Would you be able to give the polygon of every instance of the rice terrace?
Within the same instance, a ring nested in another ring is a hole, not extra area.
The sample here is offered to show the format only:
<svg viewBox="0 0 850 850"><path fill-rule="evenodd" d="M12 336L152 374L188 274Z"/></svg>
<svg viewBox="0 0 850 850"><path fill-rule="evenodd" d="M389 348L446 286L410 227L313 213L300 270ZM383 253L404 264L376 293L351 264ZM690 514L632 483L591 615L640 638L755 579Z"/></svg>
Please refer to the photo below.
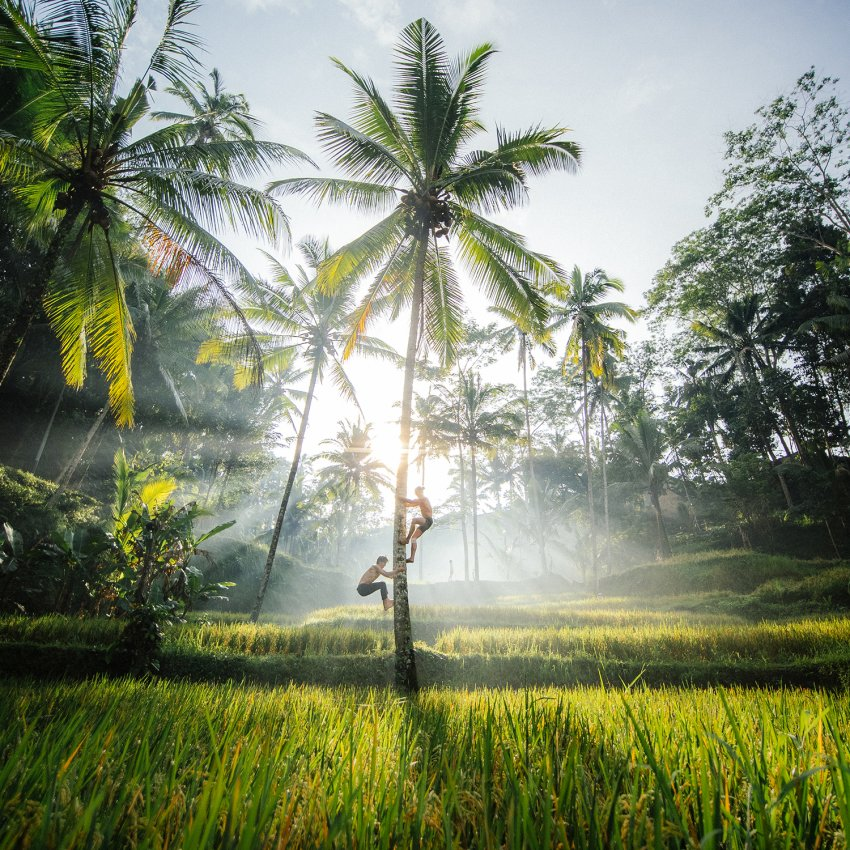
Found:
<svg viewBox="0 0 850 850"><path fill-rule="evenodd" d="M670 848L847 850L850 833L850 60L846 3L508 3L501 0L0 0L0 850L175 850L281 848Z"/></svg>

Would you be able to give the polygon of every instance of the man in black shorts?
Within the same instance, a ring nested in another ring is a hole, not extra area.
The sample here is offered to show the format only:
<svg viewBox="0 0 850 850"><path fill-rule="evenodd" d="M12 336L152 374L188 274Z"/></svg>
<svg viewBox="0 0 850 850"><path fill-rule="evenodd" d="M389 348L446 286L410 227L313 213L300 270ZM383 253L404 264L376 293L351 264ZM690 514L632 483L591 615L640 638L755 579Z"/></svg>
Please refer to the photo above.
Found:
<svg viewBox="0 0 850 850"><path fill-rule="evenodd" d="M416 499L401 498L401 502L407 507L419 507L420 515L414 517L411 522L407 537L399 540L400 543L411 544L410 557L406 559L406 563L413 563L417 546L416 540L433 525L433 510L430 502L424 494L424 487L420 486L415 488Z"/></svg>
<svg viewBox="0 0 850 850"><path fill-rule="evenodd" d="M368 568L361 578L356 589L360 596L367 596L379 590L383 601L384 611L394 607L394 600L388 598L388 592L386 582L382 581L378 582L374 580L380 575L393 579L399 573L406 569L403 564L400 570L385 571L383 567L388 563L387 557L382 555L377 558L376 563Z"/></svg>

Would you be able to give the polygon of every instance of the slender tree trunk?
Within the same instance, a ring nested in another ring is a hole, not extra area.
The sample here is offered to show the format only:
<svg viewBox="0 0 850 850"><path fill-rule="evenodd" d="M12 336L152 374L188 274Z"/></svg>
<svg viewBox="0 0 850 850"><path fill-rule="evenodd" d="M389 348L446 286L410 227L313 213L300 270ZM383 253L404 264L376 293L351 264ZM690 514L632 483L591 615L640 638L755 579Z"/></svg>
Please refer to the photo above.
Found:
<svg viewBox="0 0 850 850"><path fill-rule="evenodd" d="M604 518L605 536L605 557L606 571L610 575L612 570L611 551L611 544L607 468L606 449L607 451L607 422L605 413L604 400L600 399L600 438L603 487Z"/></svg>
<svg viewBox="0 0 850 850"><path fill-rule="evenodd" d="M686 479L685 470L677 449L674 448L673 451L675 460L682 477L682 485L693 519L695 530L702 531L697 515L694 502L690 494Z"/></svg>
<svg viewBox="0 0 850 850"><path fill-rule="evenodd" d="M721 470L725 462L722 452L714 423L709 421L707 423L712 439L715 450L718 463L718 470L723 474L727 484L729 484L729 477ZM740 521L736 515L735 522L742 544L745 549L751 549L752 545L746 528ZM746 513L744 507L737 498L733 498L738 511L746 517Z"/></svg>
<svg viewBox="0 0 850 850"><path fill-rule="evenodd" d="M779 420L769 402L766 396L763 386L754 371L749 369L750 380L753 387L759 400L767 414L773 429L776 434L784 452L786 457L790 457L792 453L785 439ZM769 437L765 442L769 442Z"/></svg>
<svg viewBox="0 0 850 850"><path fill-rule="evenodd" d="M461 530L464 554L464 581L468 582L470 580L469 559L469 549L467 525L466 521L465 466L462 443L458 440L460 487L459 486Z"/></svg>
<svg viewBox="0 0 850 850"><path fill-rule="evenodd" d="M407 495L414 371L417 349L419 322L424 290L424 272L428 242L426 231L422 236L416 264L404 377L400 427L400 442L401 452L396 481L396 501L394 523L394 569L398 571L405 566L406 554L406 509L401 499ZM400 571L394 579L395 686L406 693L418 691L418 681L413 644L406 571Z"/></svg>
<svg viewBox="0 0 850 850"><path fill-rule="evenodd" d="M52 427L64 396L64 392L67 385L63 382L60 392L58 396L41 442L34 461L32 472L35 473L38 468L39 464L50 435Z"/></svg>
<svg viewBox="0 0 850 850"><path fill-rule="evenodd" d="M650 490L650 496L656 516L658 546L658 550L662 558L668 558L672 556L672 553L661 509L659 496L654 490Z"/></svg>
<svg viewBox="0 0 850 850"><path fill-rule="evenodd" d="M224 468L224 475L220 486L216 504L218 509L222 508L224 504L224 498L228 481L237 460L235 456L235 452L232 451L230 457L226 462Z"/></svg>
<svg viewBox="0 0 850 850"><path fill-rule="evenodd" d="M840 551L838 547L831 528L828 519L824 517L824 523L830 540L834 551L836 555L836 558L840 559L841 555Z"/></svg>
<svg viewBox="0 0 850 850"><path fill-rule="evenodd" d="M95 439L86 451L84 460L86 461L84 466L82 460L75 472L77 478L69 478L66 482L66 487L78 490L82 489L87 476L91 469L92 463L95 461L107 434L107 429L101 427L97 430ZM123 445L119 432L119 442Z"/></svg>
<svg viewBox="0 0 850 850"><path fill-rule="evenodd" d="M843 400L838 383L833 370L829 369L826 373L827 377L825 384L827 388L831 387L832 392L834 396L834 403L838 412L843 428L843 439L841 444L846 448L850 439L850 427L847 419ZM826 357L822 353L821 358Z"/></svg>
<svg viewBox="0 0 850 850"><path fill-rule="evenodd" d="M260 586L255 604L251 616L251 622L256 623L259 618L267 589L288 504L297 475L312 402L319 371L319 358L315 357L303 413L296 441L293 460L276 520Z"/></svg>
<svg viewBox="0 0 850 850"><path fill-rule="evenodd" d="M58 486L48 501L48 504L53 504L59 496L68 486L94 437L101 427L108 412L108 405L105 405L100 411L94 422L91 426L78 450L63 470L56 482Z"/></svg>
<svg viewBox="0 0 850 850"><path fill-rule="evenodd" d="M476 454L474 446L470 446L471 460L471 495L472 509L473 531L473 577L476 582L480 581L478 533L477 487L477 471Z"/></svg>
<svg viewBox="0 0 850 850"><path fill-rule="evenodd" d="M29 278L31 282L18 309L17 315L0 335L0 387L4 383L10 371L15 358L34 317L42 305L46 290L55 268L63 245L82 209L82 201L75 201L73 205L67 209L61 220L44 256L40 269Z"/></svg>
<svg viewBox="0 0 850 850"><path fill-rule="evenodd" d="M418 547L417 551L418 555L418 577L420 581L424 581L424 552L421 537L418 542ZM421 486L425 487L425 450L423 447L423 451L421 467Z"/></svg>
<svg viewBox="0 0 850 850"><path fill-rule="evenodd" d="M217 459L213 465L211 471L209 483L204 498L204 505L208 506L210 501L212 490L213 492L218 469L220 465L220 460Z"/></svg>
<svg viewBox="0 0 850 850"><path fill-rule="evenodd" d="M549 573L545 544L545 532L540 501L540 495L534 470L532 438L530 423L530 417L527 382L527 352L526 337L524 333L521 338L523 348L522 349L523 394L527 442L528 464L528 477L531 499L530 499L534 525L537 532L537 541L540 554L542 573Z"/></svg>
<svg viewBox="0 0 850 850"><path fill-rule="evenodd" d="M780 465L775 454L769 444L766 444L766 451L776 473L789 510L794 508L793 500L783 472L779 469Z"/></svg>
<svg viewBox="0 0 850 850"><path fill-rule="evenodd" d="M590 548L590 563L594 586L594 592L598 592L598 568L596 554L596 543L595 520L590 443L590 426L588 412L587 374L589 366L586 344L582 341L582 398L584 429L584 446L586 467L587 485L588 513Z"/></svg>
<svg viewBox="0 0 850 850"><path fill-rule="evenodd" d="M457 368L458 376L458 400L456 408L456 423L458 431L458 451L460 479L459 484L459 490L462 538L464 553L464 582L470 581L468 534L466 520L467 513L466 508L466 475L463 449L461 419L461 406L460 391L462 376L459 363Z"/></svg>

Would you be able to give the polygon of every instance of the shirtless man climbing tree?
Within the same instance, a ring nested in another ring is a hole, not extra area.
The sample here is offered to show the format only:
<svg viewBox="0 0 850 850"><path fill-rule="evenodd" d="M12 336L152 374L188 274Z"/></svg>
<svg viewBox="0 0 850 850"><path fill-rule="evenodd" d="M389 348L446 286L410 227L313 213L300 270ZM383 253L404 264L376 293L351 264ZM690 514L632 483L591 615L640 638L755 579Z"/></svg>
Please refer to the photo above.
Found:
<svg viewBox="0 0 850 850"><path fill-rule="evenodd" d="M402 543L411 545L410 556L406 559L406 563L413 563L417 547L416 540L433 525L433 511L431 503L424 494L424 487L420 486L415 488L416 499L411 499L403 497L399 500L407 507L419 507L420 515L414 517L411 522L407 537L398 541Z"/></svg>

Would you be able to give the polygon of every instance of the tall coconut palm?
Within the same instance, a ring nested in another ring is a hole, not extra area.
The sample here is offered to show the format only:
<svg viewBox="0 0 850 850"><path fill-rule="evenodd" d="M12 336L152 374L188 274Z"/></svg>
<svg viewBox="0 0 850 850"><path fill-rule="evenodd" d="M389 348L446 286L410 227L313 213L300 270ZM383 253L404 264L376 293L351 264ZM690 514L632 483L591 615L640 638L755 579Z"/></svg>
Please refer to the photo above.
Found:
<svg viewBox="0 0 850 850"><path fill-rule="evenodd" d="M610 407L615 404L621 391L625 390L630 382L629 376L618 375L616 371L617 361L610 352L606 352L599 375L594 375L590 384L589 407L588 413L591 418L598 410L599 418L600 452L600 463L602 474L605 545L605 567L610 571L612 567L608 477L607 472L608 438L609 423L608 414Z"/></svg>
<svg viewBox="0 0 850 850"><path fill-rule="evenodd" d="M536 534L543 572L548 572L545 541L545 533L540 506L540 492L534 470L532 436L528 395L528 367L535 368L534 350L535 346L540 346L549 354L555 354L555 348L551 340L551 328L529 320L527 315L518 314L508 308L493 307L489 309L508 322L507 326L500 331L501 335L516 338L518 367L522 373L522 385L527 447L528 479L528 489L532 514L539 518Z"/></svg>
<svg viewBox="0 0 850 850"><path fill-rule="evenodd" d="M473 531L473 577L476 582L480 580L478 533L478 477L477 461L479 452L492 450L500 439L516 438L520 430L522 418L515 399L507 385L494 385L483 383L479 375L471 373L462 377L459 387L460 405L460 442L468 448L470 453L470 472Z"/></svg>
<svg viewBox="0 0 850 850"><path fill-rule="evenodd" d="M598 589L598 572L590 436L588 384L591 375L601 375L606 352L611 352L618 357L622 356L624 345L622 333L606 323L614 319L633 321L637 315L636 311L621 302L604 300L613 292L623 292L622 281L610 277L601 268L584 275L576 265L568 281L559 281L551 288L555 302L554 309L557 317L553 323L553 329L568 325L569 331L564 358L565 369L570 363L579 371L582 384L582 404L583 438L585 458L591 569L596 589Z"/></svg>
<svg viewBox="0 0 850 850"><path fill-rule="evenodd" d="M414 434L413 445L417 448L415 462L421 473L421 485L425 486L427 457L448 457L453 442L451 435L444 430L443 403L439 393L431 392L424 396L415 393L412 414L412 427ZM418 571L420 580L424 579L424 555L420 540L419 546Z"/></svg>
<svg viewBox="0 0 850 850"><path fill-rule="evenodd" d="M125 300L125 285L115 258L116 231L147 246L155 273L166 270L172 283L202 286L208 299L229 303L241 319L227 283L251 279L243 264L210 232L233 224L252 236L276 242L288 227L281 209L268 195L237 181L257 178L271 165L308 159L301 153L282 144L245 139L186 144L183 125L173 123L133 138L149 112L157 77L173 84L188 84L196 73L198 40L187 20L198 5L197 0L170 0L164 29L143 73L120 94L127 36L136 16L134 0L60 0L22 4L16 0L0 0L0 66L27 75L29 95L12 121L0 126L0 180L7 182L26 207L27 227L44 248L40 264L28 277L16 315L0 330L0 383L4 379L34 315L43 306L60 341L66 382L79 387L85 379L86 353L90 350L110 383L110 404L119 422L129 424L134 413L130 364L134 331Z"/></svg>
<svg viewBox="0 0 850 850"><path fill-rule="evenodd" d="M347 400L356 401L354 389L343 365L342 352L348 336L349 317L356 304L356 279L348 278L335 287L322 289L316 283L317 270L333 253L327 240L308 237L298 245L306 260L306 266L298 266L294 279L284 265L273 257L268 257L272 267L272 282L256 284L248 293L243 312L262 351L262 365L266 371L298 352L308 365L310 375L290 469L273 530L263 575L252 615L252 622L259 620L288 506L298 471L316 387L327 372L336 390ZM234 382L238 388L248 387L251 378L252 364L238 358L244 350L243 340L238 336L211 340L202 346L199 356L201 362L229 362L235 365ZM354 349L359 353L398 362L399 357L393 349L374 337L360 335Z"/></svg>
<svg viewBox="0 0 850 850"><path fill-rule="evenodd" d="M446 53L442 38L429 22L421 18L403 29L395 55L396 84L392 106L385 100L371 80L335 61L355 86L354 118L350 124L322 112L317 117L319 136L330 158L352 179L314 178L280 181L270 187L276 192L299 192L319 201L337 201L363 212L390 211L378 223L338 251L325 266L319 280L325 286L341 277L371 275L373 279L356 313L351 345L374 317L387 309L395 315L409 308L409 328L400 422L401 459L396 478L396 496L406 496L414 367L421 326L425 342L448 362L462 333L461 292L448 243L455 243L457 256L472 278L496 304L543 317L546 307L537 287L556 278L558 271L553 261L528 249L521 236L487 219L486 214L514 207L527 197L528 177L556 170L575 171L580 151L561 128L509 132L497 126L495 145L490 151L469 146L481 129L479 107L487 64L495 49L486 42L453 61ZM405 689L417 688L406 579L403 573L395 579L396 684ZM394 520L394 562L396 569L405 567L405 509L398 500Z"/></svg>
<svg viewBox="0 0 850 850"><path fill-rule="evenodd" d="M643 410L637 416L633 422L621 426L618 448L623 456L633 464L637 480L649 495L656 516L657 551L660 558L670 557L672 553L660 503L660 496L663 490L667 474L667 468L663 461L665 444L663 433L657 421L651 417L647 411Z"/></svg>
<svg viewBox="0 0 850 850"><path fill-rule="evenodd" d="M188 108L188 113L168 111L158 111L151 114L155 119L181 123L184 127L185 136L188 142L208 143L242 139L252 139L261 122L250 113L250 107L244 95L227 91L222 82L220 72L214 68L209 75L212 80L212 88L208 89L200 82L190 85L182 81L177 81L165 91L180 99Z"/></svg>
<svg viewBox="0 0 850 850"><path fill-rule="evenodd" d="M320 453L319 458L328 464L319 473L320 486L327 491L335 502L339 501L343 507L337 542L337 561L339 561L342 540L351 528L352 511L362 499L369 498L373 504L380 500L382 487L388 489L393 485L386 473L390 472L389 468L373 456L371 427L369 423L344 421L339 423L339 427L335 438L322 441L330 448Z"/></svg>

